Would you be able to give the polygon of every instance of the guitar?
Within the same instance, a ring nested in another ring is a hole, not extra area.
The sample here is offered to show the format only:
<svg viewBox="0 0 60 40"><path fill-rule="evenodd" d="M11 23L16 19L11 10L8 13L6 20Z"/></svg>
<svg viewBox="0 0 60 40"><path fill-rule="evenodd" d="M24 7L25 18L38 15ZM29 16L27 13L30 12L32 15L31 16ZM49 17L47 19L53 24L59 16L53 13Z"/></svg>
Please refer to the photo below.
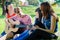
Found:
<svg viewBox="0 0 60 40"><path fill-rule="evenodd" d="M17 32L19 28L13 28L12 25L10 26L6 26L5 30L5 34L6 32L7 34L11 32L11 31L16 32Z"/></svg>

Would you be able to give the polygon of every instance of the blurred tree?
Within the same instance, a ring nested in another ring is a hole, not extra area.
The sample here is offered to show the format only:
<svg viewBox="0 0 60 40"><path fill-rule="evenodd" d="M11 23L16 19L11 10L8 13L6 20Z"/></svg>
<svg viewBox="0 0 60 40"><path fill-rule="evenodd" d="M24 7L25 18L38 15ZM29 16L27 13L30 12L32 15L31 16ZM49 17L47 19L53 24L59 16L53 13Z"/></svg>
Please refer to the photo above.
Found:
<svg viewBox="0 0 60 40"><path fill-rule="evenodd" d="M10 5L11 0L0 0L0 2L2 6L2 12L3 10L2 15L4 15L6 14L6 8L9 3Z"/></svg>
<svg viewBox="0 0 60 40"><path fill-rule="evenodd" d="M39 4L39 0L33 0L33 1L31 0L27 0L29 4L29 5L33 5L37 6Z"/></svg>
<svg viewBox="0 0 60 40"><path fill-rule="evenodd" d="M55 0L55 1L52 5L58 4L59 7L60 5L60 0Z"/></svg>
<svg viewBox="0 0 60 40"><path fill-rule="evenodd" d="M3 10L2 15L5 15L6 13L6 9L7 5L9 5L11 1L12 0L1 0L2 6L2 12Z"/></svg>
<svg viewBox="0 0 60 40"><path fill-rule="evenodd" d="M2 11L3 9L2 15L5 15L6 13L6 6L9 4L7 3L11 0L2 0Z"/></svg>
<svg viewBox="0 0 60 40"><path fill-rule="evenodd" d="M5 15L5 11L4 4L5 0L1 0L2 6L2 11L3 9L2 15Z"/></svg>
<svg viewBox="0 0 60 40"><path fill-rule="evenodd" d="M17 7L19 6L19 2L21 1L18 0L11 0L11 4L12 2L14 6Z"/></svg>
<svg viewBox="0 0 60 40"><path fill-rule="evenodd" d="M2 0L0 0L0 7L2 3Z"/></svg>
<svg viewBox="0 0 60 40"><path fill-rule="evenodd" d="M16 7L18 7L19 6L19 0L17 1L18 0L14 0L16 1Z"/></svg>
<svg viewBox="0 0 60 40"><path fill-rule="evenodd" d="M3 0L0 0L0 4L1 2Z"/></svg>
<svg viewBox="0 0 60 40"><path fill-rule="evenodd" d="M43 0L38 0L41 2L43 2Z"/></svg>

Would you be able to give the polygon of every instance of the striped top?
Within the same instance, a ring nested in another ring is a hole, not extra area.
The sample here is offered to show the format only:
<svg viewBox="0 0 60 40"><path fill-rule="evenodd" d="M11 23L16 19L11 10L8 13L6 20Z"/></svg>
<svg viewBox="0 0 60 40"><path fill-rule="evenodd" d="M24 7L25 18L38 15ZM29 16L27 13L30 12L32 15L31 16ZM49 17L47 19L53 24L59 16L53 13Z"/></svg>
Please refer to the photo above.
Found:
<svg viewBox="0 0 60 40"><path fill-rule="evenodd" d="M22 16L24 17L20 17L17 15L11 18L14 20L15 22L15 20L19 20L21 24L28 25L32 24L31 23L31 19L30 16L26 15Z"/></svg>

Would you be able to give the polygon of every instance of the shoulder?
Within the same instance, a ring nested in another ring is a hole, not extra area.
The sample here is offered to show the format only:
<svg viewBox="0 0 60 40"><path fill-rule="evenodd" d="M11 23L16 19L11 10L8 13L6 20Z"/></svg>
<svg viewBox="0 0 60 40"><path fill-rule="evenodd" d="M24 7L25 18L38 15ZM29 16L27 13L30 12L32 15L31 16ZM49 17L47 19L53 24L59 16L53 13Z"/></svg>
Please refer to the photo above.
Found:
<svg viewBox="0 0 60 40"><path fill-rule="evenodd" d="M56 22L56 17L52 15L51 18L52 22L53 21L55 20Z"/></svg>
<svg viewBox="0 0 60 40"><path fill-rule="evenodd" d="M59 20L59 19L56 13L51 14L55 17L58 22Z"/></svg>
<svg viewBox="0 0 60 40"><path fill-rule="evenodd" d="M25 15L25 19L28 20L32 20L30 15Z"/></svg>
<svg viewBox="0 0 60 40"><path fill-rule="evenodd" d="M24 15L26 16L24 17L31 18L31 16L29 15Z"/></svg>

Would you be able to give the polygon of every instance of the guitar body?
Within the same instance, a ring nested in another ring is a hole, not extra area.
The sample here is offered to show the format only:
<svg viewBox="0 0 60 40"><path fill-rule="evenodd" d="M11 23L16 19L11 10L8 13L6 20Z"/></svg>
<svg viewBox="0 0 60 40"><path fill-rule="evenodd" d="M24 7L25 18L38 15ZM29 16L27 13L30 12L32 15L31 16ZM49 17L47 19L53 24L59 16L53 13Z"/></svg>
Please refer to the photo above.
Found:
<svg viewBox="0 0 60 40"><path fill-rule="evenodd" d="M5 30L5 34L6 32L7 34L11 32L11 31L16 32L17 32L19 28L14 28L11 24L10 26L6 26Z"/></svg>

